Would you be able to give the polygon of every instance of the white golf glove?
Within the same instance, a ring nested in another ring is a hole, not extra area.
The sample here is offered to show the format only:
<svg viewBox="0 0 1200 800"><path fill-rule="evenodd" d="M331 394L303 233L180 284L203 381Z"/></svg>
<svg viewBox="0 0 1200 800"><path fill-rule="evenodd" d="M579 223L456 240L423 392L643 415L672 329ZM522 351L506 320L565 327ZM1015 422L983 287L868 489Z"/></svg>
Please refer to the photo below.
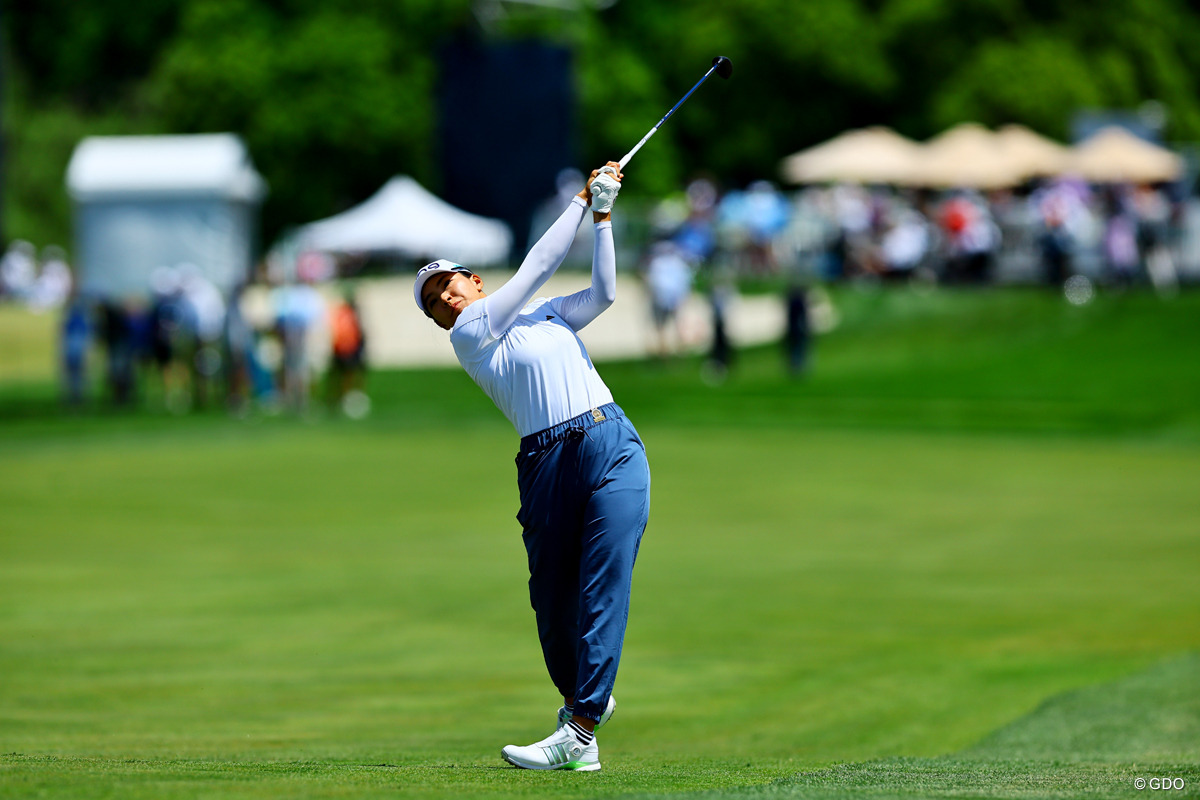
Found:
<svg viewBox="0 0 1200 800"><path fill-rule="evenodd" d="M593 212L602 213L607 213L611 211L613 204L620 189L621 183L617 180L614 168L606 166L601 169L599 174L591 181L590 190L592 195L591 206Z"/></svg>

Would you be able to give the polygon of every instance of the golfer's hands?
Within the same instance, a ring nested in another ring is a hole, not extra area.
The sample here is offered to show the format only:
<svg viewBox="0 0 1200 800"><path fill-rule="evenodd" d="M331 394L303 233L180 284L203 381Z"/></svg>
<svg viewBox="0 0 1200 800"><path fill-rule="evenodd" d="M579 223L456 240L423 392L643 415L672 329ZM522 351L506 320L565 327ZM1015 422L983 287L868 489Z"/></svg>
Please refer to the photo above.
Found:
<svg viewBox="0 0 1200 800"><path fill-rule="evenodd" d="M594 221L598 222L610 218L613 204L621 187L621 181L624 177L620 170L620 163L611 161L603 167L593 171L587 188L594 216Z"/></svg>
<svg viewBox="0 0 1200 800"><path fill-rule="evenodd" d="M598 169L592 170L585 186L577 195L590 205L593 199L592 190L592 183L601 171L610 172L615 175L618 181L622 180L624 176L620 171L620 166L619 162L608 161L604 167Z"/></svg>

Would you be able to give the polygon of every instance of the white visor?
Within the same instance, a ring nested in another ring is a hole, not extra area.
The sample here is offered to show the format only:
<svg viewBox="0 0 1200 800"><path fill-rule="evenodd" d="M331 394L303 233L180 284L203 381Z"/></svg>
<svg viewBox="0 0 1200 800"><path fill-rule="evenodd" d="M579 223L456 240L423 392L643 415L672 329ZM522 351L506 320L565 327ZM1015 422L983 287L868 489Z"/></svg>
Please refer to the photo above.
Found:
<svg viewBox="0 0 1200 800"><path fill-rule="evenodd" d="M426 265L419 270L416 276L414 286L414 298L418 307L429 316L422 301L422 290L427 280L440 273L458 272L466 274L473 274L472 270L445 259L439 259Z"/></svg>

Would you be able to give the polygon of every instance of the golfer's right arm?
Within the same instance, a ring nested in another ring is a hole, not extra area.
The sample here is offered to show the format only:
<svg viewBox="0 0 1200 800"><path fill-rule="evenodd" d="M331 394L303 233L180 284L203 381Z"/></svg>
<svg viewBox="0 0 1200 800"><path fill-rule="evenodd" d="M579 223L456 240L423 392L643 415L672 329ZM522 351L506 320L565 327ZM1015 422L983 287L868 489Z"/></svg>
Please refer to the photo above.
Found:
<svg viewBox="0 0 1200 800"><path fill-rule="evenodd" d="M536 292L557 269L567 255L588 206L587 200L577 195L560 216L530 250L517 272L508 282L487 297L490 334L497 337L513 324L520 312L532 298Z"/></svg>
<svg viewBox="0 0 1200 800"><path fill-rule="evenodd" d="M610 219L595 224L595 232L591 283L586 289L558 300L559 314L576 331L581 330L614 303L616 295L616 271L615 248Z"/></svg>

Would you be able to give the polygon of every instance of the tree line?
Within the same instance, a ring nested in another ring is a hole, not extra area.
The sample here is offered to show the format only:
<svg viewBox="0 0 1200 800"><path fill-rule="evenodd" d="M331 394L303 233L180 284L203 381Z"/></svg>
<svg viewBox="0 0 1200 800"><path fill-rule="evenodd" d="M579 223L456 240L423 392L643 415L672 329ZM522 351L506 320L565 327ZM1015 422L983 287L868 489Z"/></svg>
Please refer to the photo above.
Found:
<svg viewBox="0 0 1200 800"><path fill-rule="evenodd" d="M704 72L714 55L727 55L735 64L734 78L687 103L631 166L631 192L660 195L676 190L691 176L704 173L731 187L776 175L781 157L854 127L883 123L920 140L966 119L994 125L1017 121L1058 139L1068 138L1071 115L1080 109L1130 109L1151 98L1167 109L1165 136L1172 141L1200 140L1200 9L1185 0L745 0L737 2L657 0L580 1L574 10L494 0L370 0L342 5L308 0L131 0L123 5L43 0L8 5L3 14L4 237L70 244L70 209L62 181L74 145L85 135L232 131L244 137L271 190L263 209L263 237L267 243L286 227L329 215L365 198L392 174L409 173L437 192L436 131L439 52L455 36L491 41L538 38L566 46L573 56L579 168L620 157Z"/></svg>

